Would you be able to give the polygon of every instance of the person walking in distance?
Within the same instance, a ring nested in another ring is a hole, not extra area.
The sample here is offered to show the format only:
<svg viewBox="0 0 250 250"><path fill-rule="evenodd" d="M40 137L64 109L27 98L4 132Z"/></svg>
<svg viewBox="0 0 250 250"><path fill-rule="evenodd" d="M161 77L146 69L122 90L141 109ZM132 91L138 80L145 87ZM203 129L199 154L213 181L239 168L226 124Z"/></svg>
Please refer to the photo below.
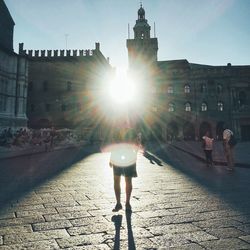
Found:
<svg viewBox="0 0 250 250"><path fill-rule="evenodd" d="M213 166L212 152L213 148L213 140L214 140L211 136L209 131L206 131L205 135L201 138L205 141L203 141L205 157L206 157L206 161L207 167L212 166Z"/></svg>
<svg viewBox="0 0 250 250"><path fill-rule="evenodd" d="M232 131L228 128L223 131L223 146L227 162L227 170L232 171L234 168L234 145L229 145L231 144L230 139L234 136Z"/></svg>

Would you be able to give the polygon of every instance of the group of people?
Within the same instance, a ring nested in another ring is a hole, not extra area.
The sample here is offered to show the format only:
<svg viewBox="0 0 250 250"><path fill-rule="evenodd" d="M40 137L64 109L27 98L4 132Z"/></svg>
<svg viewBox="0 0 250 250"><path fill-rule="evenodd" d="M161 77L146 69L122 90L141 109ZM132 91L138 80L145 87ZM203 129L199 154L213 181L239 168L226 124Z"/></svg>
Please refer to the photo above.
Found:
<svg viewBox="0 0 250 250"><path fill-rule="evenodd" d="M11 148L23 148L31 146L39 146L44 147L45 151L48 151L54 148L54 146L59 145L63 143L65 144L72 143L80 141L80 137L74 131L65 129L57 130L53 127L49 128L33 129L24 128L20 128L16 130L9 128L3 129L0 133L0 147Z"/></svg>
<svg viewBox="0 0 250 250"><path fill-rule="evenodd" d="M234 147L236 142L235 141L233 132L229 129L228 128L223 131L223 147L225 155L227 162L227 168L225 168L229 171L233 171L234 169ZM212 156L213 146L213 142L214 140L211 135L209 131L208 130L202 138L202 142L205 155L206 161L207 166L209 167L214 165Z"/></svg>

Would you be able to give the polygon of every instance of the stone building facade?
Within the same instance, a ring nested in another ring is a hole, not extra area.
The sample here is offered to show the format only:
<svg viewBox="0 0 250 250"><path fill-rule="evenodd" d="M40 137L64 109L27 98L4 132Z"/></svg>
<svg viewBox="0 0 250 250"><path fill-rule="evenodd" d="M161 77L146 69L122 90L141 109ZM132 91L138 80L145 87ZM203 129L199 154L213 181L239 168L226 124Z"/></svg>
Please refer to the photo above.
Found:
<svg viewBox="0 0 250 250"><path fill-rule="evenodd" d="M29 120L29 127L36 128L44 128L53 126L57 128L79 128L89 130L94 128L99 125L97 116L98 110L98 104L96 100L96 94L105 74L113 72L108 59L105 58L100 50L100 44L96 42L94 50L46 50L24 50L23 44L19 44L19 53L27 58L29 62L29 79L28 102L28 107L27 112Z"/></svg>
<svg viewBox="0 0 250 250"><path fill-rule="evenodd" d="M224 66L214 66L191 63L186 60L157 61L158 41L150 36L150 27L145 17L145 11L142 5L138 11L138 18L134 27L134 39L127 39L127 44L129 63L129 72L139 78L144 86L142 93L147 103L149 102L148 107L142 115L142 119L138 122L138 126L153 139L166 140L179 139L198 140L208 129L214 138L221 139L222 135L223 127L228 126L233 130L238 138L242 140L250 140L250 65L242 66L232 66L230 63Z"/></svg>
<svg viewBox="0 0 250 250"><path fill-rule="evenodd" d="M3 0L0 0L0 130L4 129L9 127L15 129L22 127L26 127L27 125L26 107L27 101L28 77L28 64L26 58L20 55L16 54L13 50L13 33L15 24Z"/></svg>

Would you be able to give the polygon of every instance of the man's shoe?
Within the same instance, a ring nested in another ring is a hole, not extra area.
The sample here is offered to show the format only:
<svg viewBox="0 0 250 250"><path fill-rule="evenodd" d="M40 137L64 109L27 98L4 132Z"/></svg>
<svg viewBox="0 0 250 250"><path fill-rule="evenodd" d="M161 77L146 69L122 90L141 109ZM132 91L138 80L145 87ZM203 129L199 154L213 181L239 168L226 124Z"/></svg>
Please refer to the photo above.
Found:
<svg viewBox="0 0 250 250"><path fill-rule="evenodd" d="M117 212L122 209L122 205L120 204L116 204L115 208L111 210L113 211L111 212Z"/></svg>

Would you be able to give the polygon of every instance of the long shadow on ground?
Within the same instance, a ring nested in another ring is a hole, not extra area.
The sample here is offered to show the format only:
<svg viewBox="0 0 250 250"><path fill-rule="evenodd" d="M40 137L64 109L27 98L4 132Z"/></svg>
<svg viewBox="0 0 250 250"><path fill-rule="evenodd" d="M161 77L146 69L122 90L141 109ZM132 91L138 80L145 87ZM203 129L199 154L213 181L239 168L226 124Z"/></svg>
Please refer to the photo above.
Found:
<svg viewBox="0 0 250 250"><path fill-rule="evenodd" d="M245 169L238 168L233 172L228 172L223 169L208 168L202 164L191 164L193 163L188 161L183 164L175 159L176 155L171 155L171 149L164 145L163 146L154 144L155 145L148 146L147 149L150 153L155 155L155 156L184 174L193 180L199 185L206 188L209 192L214 194L219 197L226 202L231 206L245 214L250 218L250 201L249 197L250 191L250 169L243 168ZM192 200L192 197L189 198Z"/></svg>
<svg viewBox="0 0 250 250"><path fill-rule="evenodd" d="M0 210L7 201L21 196L26 192L33 189L36 186L40 184L44 181L56 175L60 172L86 157L91 154L99 151L99 146L85 147L83 148L77 147L48 152L44 153L40 153L32 155L15 157L16 158L1 159L0 162Z"/></svg>

